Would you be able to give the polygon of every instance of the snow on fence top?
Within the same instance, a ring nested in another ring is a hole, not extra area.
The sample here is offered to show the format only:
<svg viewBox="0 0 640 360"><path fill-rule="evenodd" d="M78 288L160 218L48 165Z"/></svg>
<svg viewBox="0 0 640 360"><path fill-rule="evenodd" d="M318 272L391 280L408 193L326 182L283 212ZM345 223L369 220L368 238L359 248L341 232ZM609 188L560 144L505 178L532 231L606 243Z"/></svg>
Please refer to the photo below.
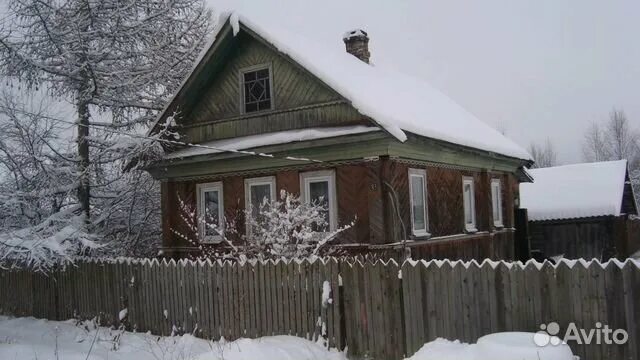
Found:
<svg viewBox="0 0 640 360"><path fill-rule="evenodd" d="M285 259L287 258L264 260L195 260L185 259L177 260L120 257L116 258L102 258L80 257L75 259L75 264L89 263L102 264L118 264L152 266L214 266L223 267L240 266L275 265L281 264L286 265L293 263L299 265L312 265L317 262L323 265L331 263L352 266L394 266L399 268L419 266L441 268L445 267L450 268L463 267L467 269L471 267L482 268L489 267L493 269L500 267L510 269L534 269L541 270L546 267L554 269L563 266L569 268L573 268L577 266L587 269L594 265L603 269L613 266L620 268L632 266L640 269L640 260L629 258L623 261L612 259L602 262L597 259L580 259L576 260L566 259L561 259L555 264L548 261L540 262L531 259L525 262L518 261L514 262L501 260L497 261L488 259L479 262L475 260L468 261L456 260L406 260L400 264L393 259L385 260L378 259L372 260L364 260L352 257L316 257L301 259Z"/></svg>
<svg viewBox="0 0 640 360"><path fill-rule="evenodd" d="M229 22L233 29L234 37L243 25L257 34L283 54L287 55L348 100L362 114L369 117L401 142L408 140L405 131L427 137L525 160L532 159L527 151L461 107L445 95L428 84L412 76L405 75L382 67L369 65L344 51L343 46L325 47L312 39L308 39L296 32L279 26L273 19L261 18L259 23L235 12L220 24ZM158 117L158 121L164 116L164 112Z"/></svg>
<svg viewBox="0 0 640 360"><path fill-rule="evenodd" d="M529 220L536 221L577 218L612 215L619 216L621 211L627 168L626 160L605 162L576 164L528 170L534 179L534 183L524 183L520 184L521 207L528 209Z"/></svg>

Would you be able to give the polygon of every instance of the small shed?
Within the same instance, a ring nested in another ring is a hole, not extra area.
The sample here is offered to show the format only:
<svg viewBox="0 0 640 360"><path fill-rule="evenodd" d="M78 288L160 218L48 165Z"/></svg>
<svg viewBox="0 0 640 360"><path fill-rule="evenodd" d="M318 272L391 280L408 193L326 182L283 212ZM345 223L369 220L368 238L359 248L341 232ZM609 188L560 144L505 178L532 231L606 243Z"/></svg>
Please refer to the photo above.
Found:
<svg viewBox="0 0 640 360"><path fill-rule="evenodd" d="M535 182L520 184L521 207L528 209L530 244L533 257L547 258L560 257L574 259L583 258L587 259L596 258L604 261L613 257L621 259L628 257L640 248L640 222L629 174L626 160L575 164L529 170Z"/></svg>

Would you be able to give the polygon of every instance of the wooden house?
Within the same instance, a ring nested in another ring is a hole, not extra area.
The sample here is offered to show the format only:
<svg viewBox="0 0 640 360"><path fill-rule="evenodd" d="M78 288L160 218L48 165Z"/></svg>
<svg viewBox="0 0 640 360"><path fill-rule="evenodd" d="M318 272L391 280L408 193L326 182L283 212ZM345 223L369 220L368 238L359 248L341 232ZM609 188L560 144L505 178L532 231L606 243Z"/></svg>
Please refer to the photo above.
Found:
<svg viewBox="0 0 640 360"><path fill-rule="evenodd" d="M607 260L613 257L624 259L640 249L640 222L637 218L638 210L629 177L626 160L617 161L576 164L529 170L534 182L520 185L521 207L528 211L531 252L536 259L562 257L572 259L578 258Z"/></svg>
<svg viewBox="0 0 640 360"><path fill-rule="evenodd" d="M514 229L514 209L517 205L519 181L527 180L523 167L532 163L526 151L428 85L412 77L369 64L368 34L360 29L346 33L343 40L347 49L327 49L292 32L232 14L219 28L215 39L150 131L154 134L164 124L175 122L181 141L196 145L165 148L165 156L147 169L151 174L162 181L163 251L167 256L183 256L198 249L176 235L174 229L187 233L194 230L181 226L179 199L194 206L201 212L206 208L215 213L223 223L225 217L237 217L250 204L265 196L273 199L281 189L301 195L306 202L322 196L328 203L328 218L333 229L356 218L356 224L333 243L334 248L351 253L411 253L414 258L510 258L513 253ZM241 235L246 229L241 220L233 224Z"/></svg>

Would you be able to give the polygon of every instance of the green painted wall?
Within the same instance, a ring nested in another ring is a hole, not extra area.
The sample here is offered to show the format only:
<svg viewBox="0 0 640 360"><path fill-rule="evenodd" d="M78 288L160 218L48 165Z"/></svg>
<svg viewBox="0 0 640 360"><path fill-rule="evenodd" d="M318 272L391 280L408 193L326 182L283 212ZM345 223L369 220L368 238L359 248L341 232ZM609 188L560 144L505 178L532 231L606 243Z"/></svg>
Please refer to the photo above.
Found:
<svg viewBox="0 0 640 360"><path fill-rule="evenodd" d="M224 50L225 61L216 68L204 73L204 77L212 77L205 83L200 85L201 91L191 95L186 108L182 108L183 118L181 122L184 133L191 142L197 142L299 128L323 126L332 126L366 122L363 116L357 113L341 96L282 55L242 30ZM240 69L262 64L270 64L272 72L274 110L245 115L241 113Z"/></svg>

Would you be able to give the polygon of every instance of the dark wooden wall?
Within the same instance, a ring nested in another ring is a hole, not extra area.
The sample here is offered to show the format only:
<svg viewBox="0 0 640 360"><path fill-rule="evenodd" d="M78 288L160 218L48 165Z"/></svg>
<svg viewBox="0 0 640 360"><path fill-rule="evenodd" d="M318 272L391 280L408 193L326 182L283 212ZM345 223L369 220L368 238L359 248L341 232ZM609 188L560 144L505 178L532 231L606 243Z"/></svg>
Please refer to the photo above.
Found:
<svg viewBox="0 0 640 360"><path fill-rule="evenodd" d="M623 216L617 217L603 217L549 221L529 222L531 245L532 251L538 251L545 257L557 256L563 254L565 258L573 259L582 258L590 259L595 258L604 261L614 257L621 259L625 259L640 249L640 220Z"/></svg>
<svg viewBox="0 0 640 360"><path fill-rule="evenodd" d="M514 189L518 183L513 176L501 173L479 172L420 165L412 165L388 159L334 166L336 178L338 218L340 226L355 220L355 226L341 234L335 245L349 244L382 245L410 239L420 242L413 253L420 258L437 259L448 257L463 259L481 259L485 257L511 259L513 250L513 235L511 231L503 233L493 226L490 183L492 178L501 178L503 185L503 199L504 229L513 228ZM195 191L197 182L223 181L225 216L234 220L239 235L244 233L244 176L227 176L227 177L185 181L164 181L162 188L163 224L163 247L168 248L187 247L193 245L175 236L174 229L195 238L181 218L178 196L195 209ZM435 241L425 238L416 239L411 232L410 204L408 178L408 168L421 168L427 171L427 197L429 230L433 238L454 235L462 236L457 240ZM465 234L463 214L462 176L472 176L475 180L477 234ZM300 193L299 170L287 170L274 173L266 173L248 177L275 175L277 192L283 189L296 195Z"/></svg>
<svg viewBox="0 0 640 360"><path fill-rule="evenodd" d="M542 256L547 257L562 255L566 258L573 259L582 258L589 259L594 258L605 260L611 257L614 251L613 236L613 218L607 217L593 218L558 221L530 222L529 227L532 253L539 252Z"/></svg>
<svg viewBox="0 0 640 360"><path fill-rule="evenodd" d="M411 232L410 203L408 177L408 168L425 169L427 174L427 197L429 231L433 237L465 233L462 187L462 180L463 176L473 177L475 184L476 224L478 231L496 231L493 223L490 182L494 178L499 178L502 182L502 198L503 224L505 228L513 228L514 192L514 184L517 189L517 180L511 175L500 173L491 173L486 171L478 172L431 166L416 165L393 161L385 162L387 180L394 188L399 204L401 222L390 220L394 224L404 224L404 230L400 233L406 233L408 238L414 238ZM392 208L388 207L386 216L390 218L394 217ZM394 230L390 230L388 235L393 239ZM395 236L396 241L401 239Z"/></svg>

